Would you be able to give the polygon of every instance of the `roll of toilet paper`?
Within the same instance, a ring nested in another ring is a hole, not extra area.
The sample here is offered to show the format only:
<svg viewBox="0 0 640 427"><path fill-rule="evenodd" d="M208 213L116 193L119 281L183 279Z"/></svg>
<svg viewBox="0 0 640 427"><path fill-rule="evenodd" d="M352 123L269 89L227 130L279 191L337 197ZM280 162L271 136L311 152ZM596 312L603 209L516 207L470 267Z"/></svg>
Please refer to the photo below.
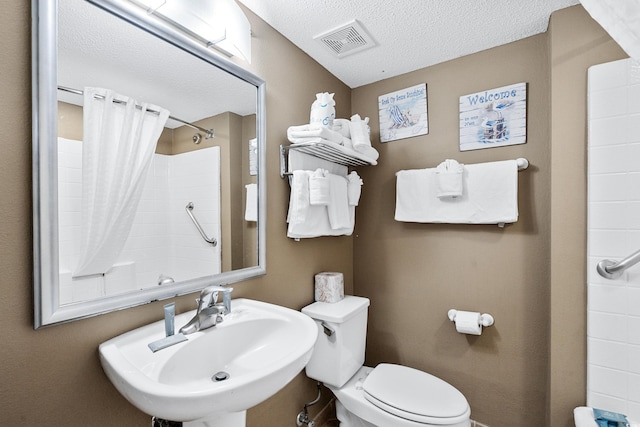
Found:
<svg viewBox="0 0 640 427"><path fill-rule="evenodd" d="M482 329L480 313L476 312L458 311L456 312L454 321L456 325L457 332L467 334L477 335L481 335Z"/></svg>
<svg viewBox="0 0 640 427"><path fill-rule="evenodd" d="M333 303L340 301L344 298L344 283L343 274L338 272L323 272L315 275L315 301Z"/></svg>

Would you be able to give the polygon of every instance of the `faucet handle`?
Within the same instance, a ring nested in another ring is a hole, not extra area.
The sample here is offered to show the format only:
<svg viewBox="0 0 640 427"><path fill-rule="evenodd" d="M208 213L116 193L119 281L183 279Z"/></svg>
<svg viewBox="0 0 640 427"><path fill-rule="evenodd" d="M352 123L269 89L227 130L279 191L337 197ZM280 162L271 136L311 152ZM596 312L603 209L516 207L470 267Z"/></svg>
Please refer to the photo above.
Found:
<svg viewBox="0 0 640 427"><path fill-rule="evenodd" d="M218 296L219 292L223 292L223 303L228 313L230 310L230 302L231 298L230 295L234 288L230 288L218 285L212 285L202 289L199 300L199 310L216 305L218 301Z"/></svg>
<svg viewBox="0 0 640 427"><path fill-rule="evenodd" d="M223 303L225 310L225 314L227 314L231 312L231 293L233 290L233 288L226 288L223 292Z"/></svg>

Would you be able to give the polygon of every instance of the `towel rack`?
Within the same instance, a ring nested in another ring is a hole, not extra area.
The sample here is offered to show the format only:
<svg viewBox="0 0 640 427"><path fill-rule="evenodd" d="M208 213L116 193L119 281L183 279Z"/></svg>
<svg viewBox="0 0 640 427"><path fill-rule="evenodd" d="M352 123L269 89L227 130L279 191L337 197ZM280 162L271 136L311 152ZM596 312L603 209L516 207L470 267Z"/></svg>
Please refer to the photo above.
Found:
<svg viewBox="0 0 640 427"><path fill-rule="evenodd" d="M280 176L283 178L292 174L289 170L288 159L287 153L290 149L314 156L318 158L332 162L340 165L349 166L359 166L370 165L369 161L345 153L330 145L322 142L304 142L285 146L280 144Z"/></svg>
<svg viewBox="0 0 640 427"><path fill-rule="evenodd" d="M597 265L597 272L603 277L609 279L614 279L618 278L622 275L624 271L631 267L640 262L640 249L622 260L617 262L607 259L600 261Z"/></svg>
<svg viewBox="0 0 640 427"><path fill-rule="evenodd" d="M521 171L527 169L529 165L529 161L525 158L517 158L516 161L518 169L518 171Z"/></svg>
<svg viewBox="0 0 640 427"><path fill-rule="evenodd" d="M192 211L194 209L194 205L191 201L184 207L187 213L191 219L204 240L208 243L215 247L217 245L217 241L215 237L209 238L206 234L193 214Z"/></svg>

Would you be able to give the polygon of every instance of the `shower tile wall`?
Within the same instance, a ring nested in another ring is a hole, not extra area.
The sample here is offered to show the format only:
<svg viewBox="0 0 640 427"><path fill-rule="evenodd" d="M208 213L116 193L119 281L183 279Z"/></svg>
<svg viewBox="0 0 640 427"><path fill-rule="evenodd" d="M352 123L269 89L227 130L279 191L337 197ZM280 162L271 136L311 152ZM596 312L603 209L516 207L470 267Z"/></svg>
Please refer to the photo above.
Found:
<svg viewBox="0 0 640 427"><path fill-rule="evenodd" d="M81 167L81 142L60 139L59 144L59 202L61 303L67 303L86 300L131 290L128 285L134 277L139 288L156 286L161 273L171 277L176 281L218 273L221 269L220 244L215 248L203 241L185 211L187 202L193 202L195 206L194 213L208 235L220 236L220 205L219 146L173 156L155 154L130 235L114 268L105 278L95 277L80 281L71 279L71 269L77 256L80 231Z"/></svg>
<svg viewBox="0 0 640 427"><path fill-rule="evenodd" d="M620 279L610 280L600 277L596 271L596 264L603 259L619 260L640 249L640 62L629 59L590 67L588 93L589 98L588 199L588 346L587 405L624 413L635 421L640 421L640 265L630 268Z"/></svg>

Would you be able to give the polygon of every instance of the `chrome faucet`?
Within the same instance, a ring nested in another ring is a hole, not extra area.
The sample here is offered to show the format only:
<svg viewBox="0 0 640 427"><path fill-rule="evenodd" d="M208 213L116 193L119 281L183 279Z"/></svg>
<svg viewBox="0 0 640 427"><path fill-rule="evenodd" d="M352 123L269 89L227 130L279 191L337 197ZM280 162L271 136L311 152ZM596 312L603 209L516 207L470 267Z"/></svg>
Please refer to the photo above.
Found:
<svg viewBox="0 0 640 427"><path fill-rule="evenodd" d="M213 285L207 287L202 290L198 302L198 308L195 315L187 324L180 328L179 332L185 335L189 334L215 326L218 323L223 321L223 316L231 312L231 293L234 289L223 286ZM218 297L219 293L223 293L223 301L218 304Z"/></svg>

